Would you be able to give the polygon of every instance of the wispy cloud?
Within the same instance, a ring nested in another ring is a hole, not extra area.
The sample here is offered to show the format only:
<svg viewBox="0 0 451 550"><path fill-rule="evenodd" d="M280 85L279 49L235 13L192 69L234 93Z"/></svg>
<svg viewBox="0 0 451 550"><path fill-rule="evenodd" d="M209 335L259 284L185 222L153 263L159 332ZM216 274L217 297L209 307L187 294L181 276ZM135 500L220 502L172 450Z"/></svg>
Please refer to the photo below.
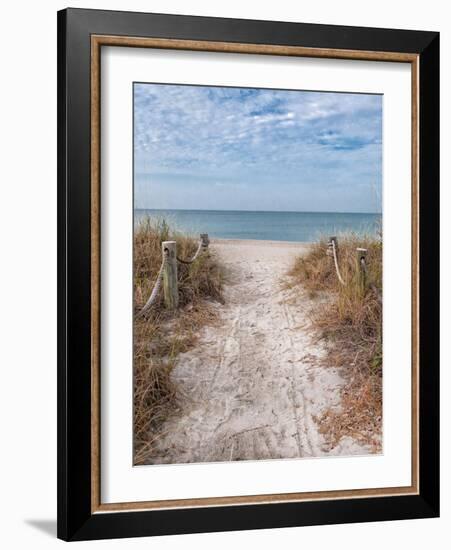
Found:
<svg viewBox="0 0 451 550"><path fill-rule="evenodd" d="M382 134L382 96L372 95L193 86L134 84L135 190L136 206L154 208L213 208L272 209L276 203L281 210L332 210L381 211Z"/></svg>

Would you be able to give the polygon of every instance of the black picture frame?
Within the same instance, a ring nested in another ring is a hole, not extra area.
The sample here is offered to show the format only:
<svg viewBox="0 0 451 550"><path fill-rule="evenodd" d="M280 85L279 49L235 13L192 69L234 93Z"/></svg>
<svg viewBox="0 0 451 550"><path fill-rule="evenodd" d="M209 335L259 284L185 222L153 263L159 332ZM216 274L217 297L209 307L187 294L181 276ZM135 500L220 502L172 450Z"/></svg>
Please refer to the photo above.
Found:
<svg viewBox="0 0 451 550"><path fill-rule="evenodd" d="M254 529L325 524L437 517L439 513L439 33L431 32L199 17L78 9L58 11L58 537L65 540L78 540ZM105 35L292 46L350 51L397 52L417 55L419 62L419 360L419 494L413 495L206 507L92 513L91 366L91 137L91 35Z"/></svg>

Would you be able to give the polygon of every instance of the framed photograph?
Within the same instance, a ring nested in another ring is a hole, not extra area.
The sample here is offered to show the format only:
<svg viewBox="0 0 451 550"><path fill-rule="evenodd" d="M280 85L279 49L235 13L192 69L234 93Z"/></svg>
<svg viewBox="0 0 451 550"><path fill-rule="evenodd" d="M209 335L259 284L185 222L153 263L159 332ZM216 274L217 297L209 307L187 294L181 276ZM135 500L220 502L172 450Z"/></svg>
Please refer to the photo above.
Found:
<svg viewBox="0 0 451 550"><path fill-rule="evenodd" d="M439 208L439 34L430 32L90 10L70 9L58 12L58 187L59 198L58 537L75 540L433 517L439 515Z"/></svg>

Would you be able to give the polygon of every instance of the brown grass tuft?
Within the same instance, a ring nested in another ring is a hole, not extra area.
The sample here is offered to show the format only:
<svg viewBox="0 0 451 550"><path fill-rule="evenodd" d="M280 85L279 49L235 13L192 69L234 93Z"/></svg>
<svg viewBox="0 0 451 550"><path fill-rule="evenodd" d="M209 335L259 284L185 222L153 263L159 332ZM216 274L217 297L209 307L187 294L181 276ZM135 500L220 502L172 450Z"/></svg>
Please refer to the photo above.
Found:
<svg viewBox="0 0 451 550"><path fill-rule="evenodd" d="M342 368L346 381L343 390L340 410L328 410L319 420L320 430L328 439L331 445L335 446L343 436L350 436L374 447L375 452L379 450L382 421L382 305L381 301L382 281L382 239L378 237L358 237L353 234L339 237L338 244L339 267L345 286L341 285L336 274L333 258L327 256L327 242L323 240L314 244L310 252L296 260L290 274L296 283L301 284L312 296L319 293L325 297L313 312L313 324L326 344L327 352L323 363ZM356 257L356 247L368 249L367 260L367 287L363 289L359 281Z"/></svg>
<svg viewBox="0 0 451 550"><path fill-rule="evenodd" d="M198 242L197 238L172 231L164 220L155 220L147 218L134 229L134 309L135 313L134 326L134 464L145 464L156 440L161 434L161 426L175 406L177 389L172 382L170 375L179 353L187 351L195 344L199 329L206 324L214 322L215 312L210 301L222 301L223 270L214 254L208 251L200 255L192 265L178 264L179 308L175 314L164 309L162 288L154 305L143 318L136 316L146 302L153 288L161 263L161 243L166 240L176 240L179 258L190 258L197 248Z"/></svg>

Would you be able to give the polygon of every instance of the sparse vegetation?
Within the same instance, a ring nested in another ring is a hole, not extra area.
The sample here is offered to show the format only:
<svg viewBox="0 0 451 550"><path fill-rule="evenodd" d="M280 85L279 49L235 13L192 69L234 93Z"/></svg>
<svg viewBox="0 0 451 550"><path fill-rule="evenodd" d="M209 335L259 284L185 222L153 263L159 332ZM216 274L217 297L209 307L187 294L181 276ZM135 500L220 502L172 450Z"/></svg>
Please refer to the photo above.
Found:
<svg viewBox="0 0 451 550"><path fill-rule="evenodd" d="M341 408L337 410L330 409L318 420L321 431L334 447L343 436L349 436L373 446L375 451L379 450L382 420L382 305L381 301L382 281L382 239L378 237L358 237L353 234L339 237L339 266L345 285L341 285L336 274L333 258L327 255L327 241L323 240L314 244L309 254L297 258L291 274L295 283L299 283L313 296L324 297L318 300L317 306L312 313L314 327L319 330L320 337L325 340L327 351L324 364L342 367L346 382L342 390ZM367 248L367 285L364 290L359 283L356 256L356 247Z"/></svg>
<svg viewBox="0 0 451 550"><path fill-rule="evenodd" d="M162 424L175 405L177 389L172 383L170 375L178 355L190 349L195 343L199 328L208 323L214 322L215 314L211 301L222 301L223 272L217 258L208 251L202 255L191 265L179 264L178 269L179 297L179 308L175 314L164 308L162 290L153 306L144 316L137 316L152 291L161 263L161 242L176 239L179 257L188 258L194 254L198 243L197 239L172 230L166 221L147 218L134 229L134 310L135 314L134 327L134 464L145 463L155 441L159 437Z"/></svg>

